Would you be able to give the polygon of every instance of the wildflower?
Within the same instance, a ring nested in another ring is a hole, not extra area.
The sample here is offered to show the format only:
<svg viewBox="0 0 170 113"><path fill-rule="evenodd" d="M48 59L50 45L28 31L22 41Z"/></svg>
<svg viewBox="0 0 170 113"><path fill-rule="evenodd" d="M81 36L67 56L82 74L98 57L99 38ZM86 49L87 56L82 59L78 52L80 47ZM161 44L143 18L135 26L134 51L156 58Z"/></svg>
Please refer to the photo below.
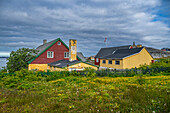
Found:
<svg viewBox="0 0 170 113"><path fill-rule="evenodd" d="M68 107L71 109L74 108L74 105L72 105Z"/></svg>
<svg viewBox="0 0 170 113"><path fill-rule="evenodd" d="M58 96L61 96L61 94L58 94Z"/></svg>
<svg viewBox="0 0 170 113"><path fill-rule="evenodd" d="M99 110L96 111L99 112Z"/></svg>
<svg viewBox="0 0 170 113"><path fill-rule="evenodd" d="M154 113L155 113L155 111L151 111Z"/></svg>

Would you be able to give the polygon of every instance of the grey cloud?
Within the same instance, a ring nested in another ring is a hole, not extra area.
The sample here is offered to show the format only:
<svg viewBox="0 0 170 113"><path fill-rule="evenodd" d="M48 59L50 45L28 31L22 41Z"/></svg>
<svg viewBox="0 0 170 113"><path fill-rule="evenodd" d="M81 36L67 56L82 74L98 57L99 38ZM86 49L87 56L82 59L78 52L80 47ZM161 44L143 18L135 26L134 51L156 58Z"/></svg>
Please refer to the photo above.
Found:
<svg viewBox="0 0 170 113"><path fill-rule="evenodd" d="M160 0L119 0L89 0L85 1L77 0L61 0L63 1L55 0L27 0L19 1L15 0L11 3L15 4L15 6L11 6L10 4L6 4L1 8L0 19L0 39L2 39L0 43L1 44L0 51L4 50L6 46L7 47L11 47L11 51L13 46L17 48L26 46L35 48L39 44L41 44L43 39L53 40L59 37L67 44L69 39L73 38L78 40L78 50L82 51L86 55L92 55L98 51L101 47L105 47L104 40L105 37L108 37L108 46L128 45L135 41L144 45L149 45L157 48L168 47L170 42L170 28L168 24L160 20L154 21L154 19L159 18L159 14L155 13L160 11L156 10L152 10L162 6L162 4ZM27 7L23 1L28 4Z"/></svg>

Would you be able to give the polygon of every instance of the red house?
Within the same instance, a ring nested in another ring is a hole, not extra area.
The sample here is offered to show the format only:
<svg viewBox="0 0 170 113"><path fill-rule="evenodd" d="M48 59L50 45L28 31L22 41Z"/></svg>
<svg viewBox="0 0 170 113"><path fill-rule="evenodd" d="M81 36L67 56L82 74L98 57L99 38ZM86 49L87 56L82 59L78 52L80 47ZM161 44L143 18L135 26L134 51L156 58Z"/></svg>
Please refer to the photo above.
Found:
<svg viewBox="0 0 170 113"><path fill-rule="evenodd" d="M69 47L59 38L57 39L56 39L52 41L47 43L47 41L45 40L43 41L43 45L41 45L35 49L38 50L39 50L38 55L34 58L28 62L29 64L29 67L32 68L32 69L37 67L38 69L43 70L47 69L47 64L50 63L61 60L69 60ZM77 55L77 60L78 60L82 61L81 60ZM36 64L38 65L33 65L31 66L30 64Z"/></svg>

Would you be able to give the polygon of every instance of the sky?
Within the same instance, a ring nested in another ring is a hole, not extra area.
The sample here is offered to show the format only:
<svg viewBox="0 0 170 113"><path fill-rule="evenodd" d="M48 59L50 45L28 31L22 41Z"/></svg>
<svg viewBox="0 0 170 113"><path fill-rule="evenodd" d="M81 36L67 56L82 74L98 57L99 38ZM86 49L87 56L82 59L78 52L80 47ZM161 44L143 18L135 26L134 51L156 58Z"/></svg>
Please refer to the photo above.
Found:
<svg viewBox="0 0 170 113"><path fill-rule="evenodd" d="M68 45L69 39L77 39L78 45L78 51L83 52L84 56L96 55L100 48L106 47L106 44L104 42L105 37L107 37L107 47L121 46L126 45L130 45L134 42L137 44L142 44L142 45L156 48L160 49L166 47L170 47L170 0L0 0L0 56L9 55L9 52L14 51L20 48L35 48L43 43L43 39L47 39L48 42L55 39L60 38Z"/></svg>

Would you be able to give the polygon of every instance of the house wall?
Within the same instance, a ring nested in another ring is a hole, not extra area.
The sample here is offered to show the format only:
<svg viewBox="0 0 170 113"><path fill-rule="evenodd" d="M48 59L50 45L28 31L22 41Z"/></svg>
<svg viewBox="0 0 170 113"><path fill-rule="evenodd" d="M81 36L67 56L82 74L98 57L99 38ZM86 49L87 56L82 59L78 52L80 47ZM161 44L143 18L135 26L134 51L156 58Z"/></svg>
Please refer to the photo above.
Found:
<svg viewBox="0 0 170 113"><path fill-rule="evenodd" d="M30 70L36 69L40 71L47 71L47 66L49 65L45 64L29 64L28 67L29 71Z"/></svg>
<svg viewBox="0 0 170 113"><path fill-rule="evenodd" d="M58 67L48 66L48 70L53 71L67 71L67 69L59 68Z"/></svg>
<svg viewBox="0 0 170 113"><path fill-rule="evenodd" d="M97 58L95 58L95 65L99 65L100 63L100 58L98 58L99 60L98 59L99 62L96 61Z"/></svg>
<svg viewBox="0 0 170 113"><path fill-rule="evenodd" d="M32 62L30 63L33 64L45 64L60 60L65 59L65 60L69 60L69 58L64 58L64 52L69 52L68 47L67 49L61 41L61 45L56 44L60 41L58 41L47 50L43 53L37 58ZM54 58L47 58L47 51L53 51L54 53Z"/></svg>
<svg viewBox="0 0 170 113"><path fill-rule="evenodd" d="M108 59L110 60L106 59L100 59L100 66L103 67L111 68L118 69L123 69L123 60L119 59L121 60ZM115 62L116 61L120 61L120 65L116 65ZM106 63L104 64L103 64L102 60L106 60ZM112 64L109 64L108 61L111 60L112 60Z"/></svg>
<svg viewBox="0 0 170 113"><path fill-rule="evenodd" d="M68 71L70 67L71 68L78 68L76 69L88 68L88 67L93 69L98 70L98 67L91 65L81 62L76 64L75 64L68 67Z"/></svg>
<svg viewBox="0 0 170 113"><path fill-rule="evenodd" d="M124 69L129 68L133 68L137 67L137 68L142 64L146 64L144 63L149 64L150 64L153 59L146 49L144 48L143 48L140 53L127 57L123 59L123 67Z"/></svg>

